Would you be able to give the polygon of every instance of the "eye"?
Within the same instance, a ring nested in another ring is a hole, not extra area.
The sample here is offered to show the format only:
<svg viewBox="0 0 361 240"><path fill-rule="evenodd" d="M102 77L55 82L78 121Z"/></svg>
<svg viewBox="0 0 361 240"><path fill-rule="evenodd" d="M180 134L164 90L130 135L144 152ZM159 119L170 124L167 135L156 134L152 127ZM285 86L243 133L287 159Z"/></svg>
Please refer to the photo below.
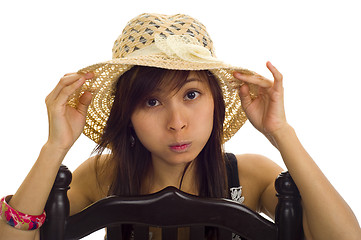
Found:
<svg viewBox="0 0 361 240"><path fill-rule="evenodd" d="M192 91L188 92L184 98L186 100L193 100L197 98L200 94L198 91Z"/></svg>
<svg viewBox="0 0 361 240"><path fill-rule="evenodd" d="M159 105L161 103L156 99L148 99L146 102L146 106L149 107L154 107Z"/></svg>

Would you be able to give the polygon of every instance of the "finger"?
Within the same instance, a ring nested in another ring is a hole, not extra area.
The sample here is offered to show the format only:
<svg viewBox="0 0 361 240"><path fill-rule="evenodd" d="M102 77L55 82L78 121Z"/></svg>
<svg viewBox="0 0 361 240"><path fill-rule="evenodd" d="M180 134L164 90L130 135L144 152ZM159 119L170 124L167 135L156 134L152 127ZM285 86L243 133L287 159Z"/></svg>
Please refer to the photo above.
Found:
<svg viewBox="0 0 361 240"><path fill-rule="evenodd" d="M239 94L241 101L242 106L245 111L252 102L252 99L249 91L249 87L248 84L244 84L240 87L239 92Z"/></svg>
<svg viewBox="0 0 361 240"><path fill-rule="evenodd" d="M61 89L61 90L58 95L54 101L57 105L65 105L67 102L70 96L79 88L85 83L85 77L81 77L76 81L72 83L72 84Z"/></svg>
<svg viewBox="0 0 361 240"><path fill-rule="evenodd" d="M73 72L71 73L67 73L63 76L69 76L70 75L77 74L77 72Z"/></svg>
<svg viewBox="0 0 361 240"><path fill-rule="evenodd" d="M56 86L49 94L46 98L45 102L47 103L55 101L58 97L61 91L66 87L70 85L79 80L81 76L76 74L70 74L66 76L65 76L62 78L61 79Z"/></svg>
<svg viewBox="0 0 361 240"><path fill-rule="evenodd" d="M63 87L71 85L74 82L80 78L83 77L86 79L90 79L95 76L94 75L94 74L90 72L85 74L73 73L65 74L63 78L62 77L58 84L58 85Z"/></svg>
<svg viewBox="0 0 361 240"><path fill-rule="evenodd" d="M283 75L271 64L272 63L268 61L266 64L267 67L271 72L274 78L275 82L275 87L277 88L282 87L283 83Z"/></svg>
<svg viewBox="0 0 361 240"><path fill-rule="evenodd" d="M79 99L76 109L84 116L88 115L87 114L87 110L91 102L92 98L92 94L90 92L86 91L85 91Z"/></svg>
<svg viewBox="0 0 361 240"><path fill-rule="evenodd" d="M235 78L242 81L260 86L260 87L269 88L273 86L273 82L270 80L260 75L246 75L239 72L234 72L234 74L233 74Z"/></svg>
<svg viewBox="0 0 361 240"><path fill-rule="evenodd" d="M72 84L78 80L82 77L83 77L86 79L90 79L95 75L92 73L83 74L73 73L67 73L69 74L65 74L63 78L61 78L57 85L53 90L48 96L47 98L50 100L52 100L56 99L63 88Z"/></svg>

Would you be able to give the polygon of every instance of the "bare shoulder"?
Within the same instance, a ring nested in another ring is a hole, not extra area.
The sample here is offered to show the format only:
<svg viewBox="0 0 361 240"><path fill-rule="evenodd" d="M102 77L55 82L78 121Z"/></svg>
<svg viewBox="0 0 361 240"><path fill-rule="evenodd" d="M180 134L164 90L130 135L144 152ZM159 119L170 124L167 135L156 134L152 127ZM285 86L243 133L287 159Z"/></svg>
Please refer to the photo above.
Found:
<svg viewBox="0 0 361 240"><path fill-rule="evenodd" d="M262 155L256 154L239 154L241 155L236 155L238 165L238 169L240 173L241 172L246 175L259 176L263 176L265 177L275 171L277 172L282 171L282 168L275 163L275 162L268 158Z"/></svg>
<svg viewBox="0 0 361 240"><path fill-rule="evenodd" d="M274 192L273 188L270 189L279 173L282 172L282 168L274 162L268 158L264 156L256 154L244 154L236 156L238 165L239 179L242 189L243 195L245 198L244 204L254 210L259 212L263 210L264 206L262 197L263 197L265 192Z"/></svg>
<svg viewBox="0 0 361 240"><path fill-rule="evenodd" d="M75 214L96 201L106 197L111 180L112 173L109 171L114 168L108 167L110 163L108 159L108 155L102 155L100 156L94 156L90 158L81 164L73 173L73 177L68 194L70 202L71 208L71 214Z"/></svg>

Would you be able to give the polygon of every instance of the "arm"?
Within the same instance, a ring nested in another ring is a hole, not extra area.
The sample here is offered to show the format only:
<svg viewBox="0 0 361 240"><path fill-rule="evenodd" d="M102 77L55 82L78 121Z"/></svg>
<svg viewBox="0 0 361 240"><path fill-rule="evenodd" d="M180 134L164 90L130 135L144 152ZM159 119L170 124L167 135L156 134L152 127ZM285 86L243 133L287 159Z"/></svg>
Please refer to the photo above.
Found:
<svg viewBox="0 0 361 240"><path fill-rule="evenodd" d="M356 218L352 211L344 200L335 189L305 150L298 139L295 132L292 127L287 126L273 134L273 135L283 159L289 171L298 187L302 197L304 213L306 215L307 223L311 236L315 239L360 239L361 235L360 228Z"/></svg>
<svg viewBox="0 0 361 240"><path fill-rule="evenodd" d="M361 239L361 233L359 225L355 216L347 204L333 187L313 160L307 153L299 141L293 128L287 123L285 115L283 97L283 76L268 61L267 66L272 73L274 78L274 83L260 76L245 76L235 72L235 77L247 83L252 83L259 86L259 93L258 97L252 100L249 94L249 88L246 83L240 88L239 93L243 107L250 121L256 129L263 133L280 152L284 162L298 187L300 191L303 203L305 222L304 220L305 233L314 239ZM273 190L268 190L263 195L269 197ZM262 204L266 205L267 200ZM271 183L267 189L270 189Z"/></svg>
<svg viewBox="0 0 361 240"><path fill-rule="evenodd" d="M9 205L13 208L21 212L32 215L40 215L44 210L45 205L60 165L69 149L80 135L84 127L87 107L90 103L91 97L90 93L83 94L76 109L67 105L67 101L70 95L84 83L86 78L92 78L91 74L85 76L77 74L68 74L63 77L55 88L46 98L46 104L48 109L49 125L49 135L48 140L41 150L38 158L27 176L17 191L11 199ZM0 220L0 240L19 239L34 239L35 235L39 231L24 231L16 230Z"/></svg>

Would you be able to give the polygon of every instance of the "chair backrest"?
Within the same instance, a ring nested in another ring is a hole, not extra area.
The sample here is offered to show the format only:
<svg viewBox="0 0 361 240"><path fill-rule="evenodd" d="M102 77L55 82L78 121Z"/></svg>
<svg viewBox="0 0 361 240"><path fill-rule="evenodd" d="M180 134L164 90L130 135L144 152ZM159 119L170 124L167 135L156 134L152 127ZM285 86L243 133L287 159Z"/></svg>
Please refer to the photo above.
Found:
<svg viewBox="0 0 361 240"><path fill-rule="evenodd" d="M60 168L46 206L47 219L41 230L41 240L48 240L79 239L97 230L107 227L107 240L122 239L122 224L132 225L135 240L149 240L149 226L157 226L162 227L162 240L177 240L178 227L189 227L189 239L204 239L205 233L212 226L216 239L232 239L232 234L237 234L243 239L297 240L303 238L302 219L302 211L299 192L288 171L280 174L275 183L279 202L277 206L275 224L259 214L249 209L245 206L227 199L214 199L197 197L183 192L173 187L168 187L157 193L138 197L119 197L113 196L100 200L77 214L69 217L69 201L66 194L71 180L71 173L63 164Z"/></svg>

